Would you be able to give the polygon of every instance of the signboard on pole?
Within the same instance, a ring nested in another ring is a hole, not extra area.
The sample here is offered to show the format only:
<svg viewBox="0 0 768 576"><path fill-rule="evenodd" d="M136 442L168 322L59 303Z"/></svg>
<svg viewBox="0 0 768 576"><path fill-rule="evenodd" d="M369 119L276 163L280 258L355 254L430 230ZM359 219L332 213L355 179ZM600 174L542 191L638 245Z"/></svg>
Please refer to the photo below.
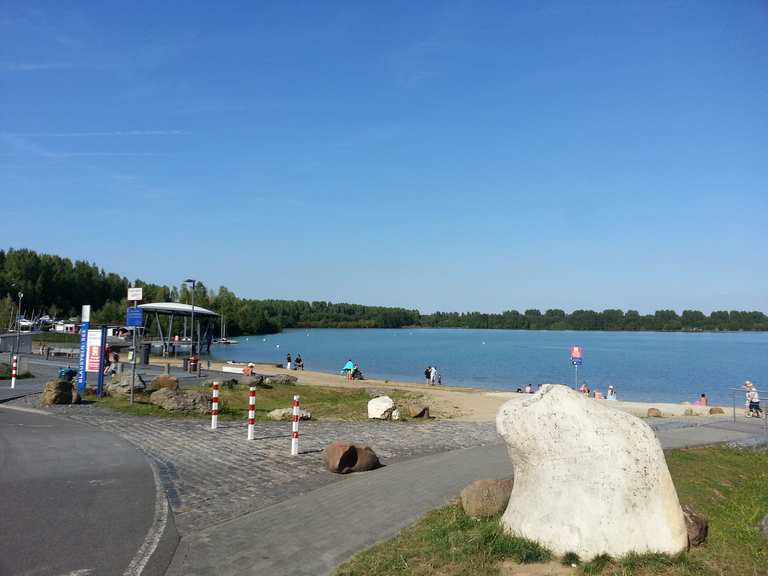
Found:
<svg viewBox="0 0 768 576"><path fill-rule="evenodd" d="M102 329L87 330L87 344L86 367L86 372L98 373L100 369L102 350Z"/></svg>
<svg viewBox="0 0 768 576"><path fill-rule="evenodd" d="M87 348L87 338L89 329L90 309L90 305L83 305L81 315L80 344L79 367L77 383L78 392L84 394L86 388L87 378L86 368Z"/></svg>
<svg viewBox="0 0 768 576"><path fill-rule="evenodd" d="M98 368L97 391L97 395L100 399L103 393L104 379L104 375L106 355L107 330L107 326L102 326L100 330L100 348Z"/></svg>
<svg viewBox="0 0 768 576"><path fill-rule="evenodd" d="M127 309L126 326L132 327L138 327L143 325L143 309L138 307L132 307Z"/></svg>
<svg viewBox="0 0 768 576"><path fill-rule="evenodd" d="M580 346L574 345L571 349L571 363L575 366L582 365L582 350Z"/></svg>
<svg viewBox="0 0 768 576"><path fill-rule="evenodd" d="M134 301L134 302L143 300L143 289L140 287L136 288L128 288L127 300L129 301Z"/></svg>

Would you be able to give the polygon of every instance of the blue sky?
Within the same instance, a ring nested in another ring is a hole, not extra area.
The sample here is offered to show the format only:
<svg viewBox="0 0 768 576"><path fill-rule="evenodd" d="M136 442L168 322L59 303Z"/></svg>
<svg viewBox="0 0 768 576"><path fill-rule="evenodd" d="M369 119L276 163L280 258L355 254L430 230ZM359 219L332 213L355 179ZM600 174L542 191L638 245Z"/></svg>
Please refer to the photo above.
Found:
<svg viewBox="0 0 768 576"><path fill-rule="evenodd" d="M0 2L0 246L27 247L95 262L109 271L174 285L190 275L249 297L317 299L435 309L496 311L513 308L768 309L768 232L768 4L744 2L420 2L128 3Z"/></svg>

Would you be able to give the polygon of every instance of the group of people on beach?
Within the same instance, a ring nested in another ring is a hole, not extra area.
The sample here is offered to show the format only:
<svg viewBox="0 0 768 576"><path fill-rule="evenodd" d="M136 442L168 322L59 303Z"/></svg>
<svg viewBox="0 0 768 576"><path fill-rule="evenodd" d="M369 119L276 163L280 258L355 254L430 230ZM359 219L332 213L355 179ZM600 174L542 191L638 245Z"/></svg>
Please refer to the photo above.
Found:
<svg viewBox="0 0 768 576"><path fill-rule="evenodd" d="M301 354L297 354L297 355L294 361L289 351L286 358L286 370L299 370L304 371L304 363Z"/></svg>
<svg viewBox="0 0 768 576"><path fill-rule="evenodd" d="M364 378L362 373L357 362L353 362L350 358L344 366L341 371L345 376L348 380L363 380Z"/></svg>
<svg viewBox="0 0 768 576"><path fill-rule="evenodd" d="M608 385L607 391L605 395L598 389L591 391L588 386L586 382L582 382L578 390L581 393L592 397L595 399L618 400L616 388L612 385Z"/></svg>
<svg viewBox="0 0 768 576"><path fill-rule="evenodd" d="M441 374L435 366L428 366L424 371L424 375L428 385L442 385Z"/></svg>

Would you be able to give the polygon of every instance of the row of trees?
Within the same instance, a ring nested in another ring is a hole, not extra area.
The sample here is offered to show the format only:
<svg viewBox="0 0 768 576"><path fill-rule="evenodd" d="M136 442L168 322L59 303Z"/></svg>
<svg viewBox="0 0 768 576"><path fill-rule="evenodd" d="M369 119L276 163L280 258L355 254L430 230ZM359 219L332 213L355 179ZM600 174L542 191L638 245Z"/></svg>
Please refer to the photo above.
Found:
<svg viewBox="0 0 768 576"><path fill-rule="evenodd" d="M589 310L578 310L568 313L559 309L552 309L542 312L533 308L522 313L512 310L499 314L467 313L449 313L439 312L421 317L421 325L431 327L450 327L473 328L551 330L666 331L768 331L768 317L760 311L745 312L741 311L714 311L709 315L693 310L686 310L679 314L673 310L660 310L652 314L641 315L638 311L632 310L624 311L616 309L608 309L601 312Z"/></svg>
<svg viewBox="0 0 768 576"><path fill-rule="evenodd" d="M553 330L652 330L656 331L743 330L768 330L768 317L761 312L717 311L707 315L699 311L687 310L679 315L673 310L661 310L645 316L634 310L625 311L612 309L602 311L578 310L568 313L560 309L515 311L511 310L499 314L440 312L423 316L418 310L316 301L259 300L240 298L225 287L210 291L201 281L195 287L195 303L226 316L229 335L273 333L285 328L303 327L328 328L397 328L405 326ZM45 313L57 317L77 316L83 303L91 303L93 323L122 323L128 306L125 297L129 283L127 278L107 272L88 262L71 260L26 249L0 251L0 331L12 321L18 291L24 292L23 307L27 317ZM180 287L152 284L137 280L133 284L143 288L145 302L191 302L191 292L185 284Z"/></svg>

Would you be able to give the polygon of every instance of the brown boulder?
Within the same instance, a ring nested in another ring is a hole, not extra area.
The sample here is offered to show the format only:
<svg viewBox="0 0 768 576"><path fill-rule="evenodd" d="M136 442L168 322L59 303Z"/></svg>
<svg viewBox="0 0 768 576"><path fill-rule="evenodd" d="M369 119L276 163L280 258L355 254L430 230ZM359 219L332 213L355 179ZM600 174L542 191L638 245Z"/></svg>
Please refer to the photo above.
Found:
<svg viewBox="0 0 768 576"><path fill-rule="evenodd" d="M415 405L413 406L409 406L409 416L412 418L422 418L429 419L430 417L429 407L421 405Z"/></svg>
<svg viewBox="0 0 768 576"><path fill-rule="evenodd" d="M267 384L272 386L279 385L294 385L298 382L298 378L294 376L286 374L279 374L267 376L263 378L262 384Z"/></svg>
<svg viewBox="0 0 768 576"><path fill-rule="evenodd" d="M73 403L73 396L76 396L77 394L71 382L64 380L51 380L45 384L41 398L41 405L68 404Z"/></svg>
<svg viewBox="0 0 768 576"><path fill-rule="evenodd" d="M171 411L196 412L202 414L206 414L210 413L210 397L200 392L173 390L166 388L161 388L150 395L149 399L150 403L157 405L166 410Z"/></svg>
<svg viewBox="0 0 768 576"><path fill-rule="evenodd" d="M174 376L165 375L161 375L152 379L148 388L152 390L158 390L164 388L172 390L177 390L179 387L178 379Z"/></svg>
<svg viewBox="0 0 768 576"><path fill-rule="evenodd" d="M323 460L327 468L332 472L342 474L372 470L380 467L381 464L376 454L369 446L345 442L336 442L324 448L323 455Z"/></svg>
<svg viewBox="0 0 768 576"><path fill-rule="evenodd" d="M660 410L656 408L649 408L647 411L647 417L662 417L662 414Z"/></svg>
<svg viewBox="0 0 768 576"><path fill-rule="evenodd" d="M725 411L720 407L714 407L710 408L709 413L710 415L714 415L725 414Z"/></svg>
<svg viewBox="0 0 768 576"><path fill-rule="evenodd" d="M693 416L695 415L695 411L692 408L688 408L684 410L684 416Z"/></svg>
<svg viewBox="0 0 768 576"><path fill-rule="evenodd" d="M708 521L706 517L696 511L689 505L683 505L682 508L688 535L689 546L698 546L704 543L708 534Z"/></svg>
<svg viewBox="0 0 768 576"><path fill-rule="evenodd" d="M466 514L473 517L488 517L500 514L506 509L509 500L513 485L513 480L506 479L504 480L477 480L463 489L461 493L461 499L462 507Z"/></svg>

